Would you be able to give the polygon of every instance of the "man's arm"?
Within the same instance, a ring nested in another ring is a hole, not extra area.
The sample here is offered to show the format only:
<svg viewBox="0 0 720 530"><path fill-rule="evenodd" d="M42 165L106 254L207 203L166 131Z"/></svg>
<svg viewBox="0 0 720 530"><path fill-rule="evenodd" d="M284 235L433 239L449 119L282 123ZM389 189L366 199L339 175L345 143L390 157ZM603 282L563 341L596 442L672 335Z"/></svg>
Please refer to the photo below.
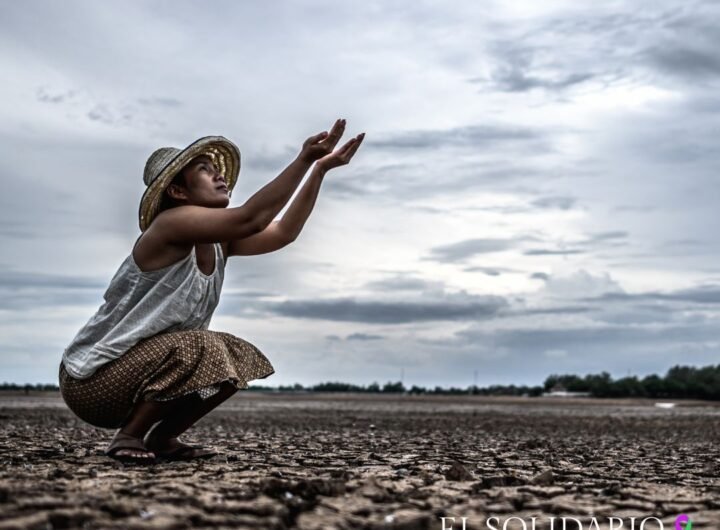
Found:
<svg viewBox="0 0 720 530"><path fill-rule="evenodd" d="M232 208L208 208L190 204L168 209L160 213L152 224L152 232L161 244L184 245L204 243L226 242L259 234L266 229L292 196L309 168L314 162L332 152L344 130L344 120L337 120L329 133L324 132L310 137L304 142L300 155L272 181L263 187L241 206Z"/></svg>
<svg viewBox="0 0 720 530"><path fill-rule="evenodd" d="M210 208L194 205L183 205L163 211L151 225L154 236L164 244L179 245L241 240L262 234L279 211L283 208L298 186L311 163L298 157L277 177L261 189L240 207L230 208Z"/></svg>
<svg viewBox="0 0 720 530"><path fill-rule="evenodd" d="M245 238L235 239L228 242L227 251L227 256L250 255L264 254L278 250L286 246L297 238L312 210L316 201L325 172L322 168L316 166L281 220L271 222L269 226L262 231Z"/></svg>
<svg viewBox="0 0 720 530"><path fill-rule="evenodd" d="M291 242L295 240L302 230L305 223L313 209L324 177L327 172L321 167L316 165L308 178L308 179L279 222L279 228L281 232L285 234L286 238Z"/></svg>
<svg viewBox="0 0 720 530"><path fill-rule="evenodd" d="M364 137L364 132L348 142L337 151L323 157L317 161L308 179L298 195L283 216L281 220L272 222L261 232L248 237L235 239L227 242L226 256L241 255L251 255L267 253L280 249L296 239L301 231L315 204L324 177L328 170L348 163L360 145Z"/></svg>
<svg viewBox="0 0 720 530"><path fill-rule="evenodd" d="M264 186L246 201L245 206L251 211L262 212L262 226L266 226L270 224L276 215L282 210L297 188L312 163L299 156L297 157L273 180Z"/></svg>
<svg viewBox="0 0 720 530"><path fill-rule="evenodd" d="M365 133L362 133L349 141L338 150L318 160L315 165L307 181L290 207L279 222L280 231L284 233L290 242L294 241L301 231L315 204L324 176L330 169L348 164L363 141Z"/></svg>
<svg viewBox="0 0 720 530"><path fill-rule="evenodd" d="M305 174L313 162L324 155L332 152L335 146L344 132L345 122L341 119L337 120L329 133L321 133L307 139L304 143L300 154L281 174L254 194L244 205L251 211L262 212L262 220L265 226L269 225L275 217L284 207L294 193Z"/></svg>

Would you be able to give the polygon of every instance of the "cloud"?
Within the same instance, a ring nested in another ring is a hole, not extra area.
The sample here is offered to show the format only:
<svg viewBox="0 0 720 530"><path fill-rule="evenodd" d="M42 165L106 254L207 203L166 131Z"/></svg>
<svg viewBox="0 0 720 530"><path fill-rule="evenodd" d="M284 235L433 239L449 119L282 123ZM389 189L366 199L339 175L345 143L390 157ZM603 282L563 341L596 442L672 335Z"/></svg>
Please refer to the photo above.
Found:
<svg viewBox="0 0 720 530"><path fill-rule="evenodd" d="M424 258L444 262L454 262L463 260L477 254L483 254L499 252L515 248L523 241L535 240L534 236L520 236L513 238L479 238L466 240L446 245L437 246L430 249L430 257Z"/></svg>
<svg viewBox="0 0 720 530"><path fill-rule="evenodd" d="M557 315L560 314L579 314L591 312L597 310L595 308L584 306L567 306L563 307L554 307L532 308L525 308L515 309L508 311L504 311L500 316L504 317L525 316L553 314Z"/></svg>
<svg viewBox="0 0 720 530"><path fill-rule="evenodd" d="M499 276L504 273L522 273L522 271L510 268L504 267L496 267L474 266L464 267L462 271L469 272L481 272L489 276Z"/></svg>
<svg viewBox="0 0 720 530"><path fill-rule="evenodd" d="M92 291L62 290L46 289L39 290L9 290L5 292L0 291L0 310L15 311L23 311L32 310L40 308L67 308L75 306L90 307L95 306L96 310L102 303L102 292Z"/></svg>
<svg viewBox="0 0 720 530"><path fill-rule="evenodd" d="M571 209L576 202L576 198L565 196L551 196L549 197L544 197L531 201L531 205L538 208L558 209L565 210Z"/></svg>
<svg viewBox="0 0 720 530"><path fill-rule="evenodd" d="M589 244L611 240L618 239L624 239L628 237L628 231L617 231L609 231L592 234L582 243L585 244Z"/></svg>
<svg viewBox="0 0 720 530"><path fill-rule="evenodd" d="M358 340L362 341L379 340L385 338L381 335L370 334L362 333L354 333L347 336L345 340Z"/></svg>
<svg viewBox="0 0 720 530"><path fill-rule="evenodd" d="M459 331L456 335L466 342L481 342L491 340L496 347L502 347L530 355L548 350L563 350L574 352L585 357L592 352L604 352L611 355L614 349L621 348L627 351L634 348L651 348L659 346L663 349L669 344L684 340L688 341L702 339L720 339L720 331L704 326L682 324L665 326L661 328L651 325L645 326L601 325L571 328L569 327L540 329L536 328L517 328L510 330L498 330L491 333L474 330Z"/></svg>
<svg viewBox="0 0 720 530"><path fill-rule="evenodd" d="M532 256L547 255L566 255L581 254L586 251L579 249L564 249L560 250L554 249L531 249L523 252L524 255Z"/></svg>
<svg viewBox="0 0 720 530"><path fill-rule="evenodd" d="M560 90L589 80L594 78L594 74L590 73L573 73L552 78L543 78L526 74L526 70L519 65L506 65L495 70L489 79L481 78L475 78L468 80L472 83L477 83L493 90L509 92L524 92L537 88L541 88L547 90Z"/></svg>
<svg viewBox="0 0 720 530"><path fill-rule="evenodd" d="M687 302L699 304L716 304L720 303L720 285L714 284L707 284L691 288L681 289L669 292L652 291L636 293L613 292L594 297L588 297L587 300L595 300L599 299L606 300L629 301L652 300L668 301Z"/></svg>
<svg viewBox="0 0 720 530"><path fill-rule="evenodd" d="M0 268L0 310L17 311L42 308L51 309L62 307L99 305L103 302L102 295L107 287L106 281L96 278L89 278L48 273L19 271Z"/></svg>
<svg viewBox="0 0 720 530"><path fill-rule="evenodd" d="M14 291L18 290L34 288L77 289L88 289L92 290L105 289L107 286L107 282L99 278L89 278L73 276L68 276L49 273L19 271L13 270L3 270L0 266L0 288Z"/></svg>
<svg viewBox="0 0 720 530"><path fill-rule="evenodd" d="M522 141L523 142L544 140L544 135L539 131L517 126L497 125L473 125L441 130L410 131L386 135L378 139L372 139L368 141L368 147L379 149L435 149L445 147L480 147L484 145L493 143Z"/></svg>
<svg viewBox="0 0 720 530"><path fill-rule="evenodd" d="M435 291L442 290L444 286L444 282L435 281L431 281L421 278L405 276L396 276L368 282L364 285L365 288L382 292L391 291L426 291L431 290Z"/></svg>
<svg viewBox="0 0 720 530"><path fill-rule="evenodd" d="M417 302L391 301L357 300L349 298L342 298L327 300L296 300L274 303L263 303L262 307L266 312L280 316L293 318L380 324L395 324L438 321L456 321L491 318L508 303L500 296L467 296L460 300L415 301Z"/></svg>
<svg viewBox="0 0 720 530"><path fill-rule="evenodd" d="M580 298L586 300L602 296L614 294L624 295L624 291L618 282L613 279L609 273L605 272L601 274L594 275L585 270L580 270L569 274L561 275L562 274L551 275L546 279L542 292L565 299L576 299Z"/></svg>

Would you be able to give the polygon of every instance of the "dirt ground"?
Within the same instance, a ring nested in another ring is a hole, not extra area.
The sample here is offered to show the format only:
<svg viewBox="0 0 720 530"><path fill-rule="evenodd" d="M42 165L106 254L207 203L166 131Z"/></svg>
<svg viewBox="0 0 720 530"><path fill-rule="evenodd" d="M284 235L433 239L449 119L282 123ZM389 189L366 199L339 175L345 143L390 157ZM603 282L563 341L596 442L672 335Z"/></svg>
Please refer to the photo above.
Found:
<svg viewBox="0 0 720 530"><path fill-rule="evenodd" d="M570 530L596 528L621 530L688 529L676 517L686 513L694 529L720 527L720 407L712 403L680 402L672 409L659 408L648 400L598 400L583 398L507 398L269 393L241 391L181 436L182 441L212 446L222 453L208 461L164 463L148 467L126 466L102 455L114 431L96 429L73 416L57 394L0 393L0 529L110 528L115 529L174 529L197 528L232 529L511 529L537 529Z"/></svg>

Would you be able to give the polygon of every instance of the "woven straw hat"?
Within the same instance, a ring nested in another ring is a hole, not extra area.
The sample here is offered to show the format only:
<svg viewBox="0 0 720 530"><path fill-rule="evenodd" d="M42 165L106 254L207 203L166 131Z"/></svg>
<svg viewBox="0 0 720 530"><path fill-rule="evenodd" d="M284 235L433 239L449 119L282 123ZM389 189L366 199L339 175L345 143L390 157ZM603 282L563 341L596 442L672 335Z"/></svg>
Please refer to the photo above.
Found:
<svg viewBox="0 0 720 530"><path fill-rule="evenodd" d="M240 151L236 145L222 136L207 136L199 139L183 149L171 147L162 147L153 152L148 159L145 166L143 180L147 187L141 199L139 210L139 223L141 231L144 232L158 213L164 191L180 170L189 162L197 156L206 155L211 159L225 179L229 196L237 180L241 164Z"/></svg>

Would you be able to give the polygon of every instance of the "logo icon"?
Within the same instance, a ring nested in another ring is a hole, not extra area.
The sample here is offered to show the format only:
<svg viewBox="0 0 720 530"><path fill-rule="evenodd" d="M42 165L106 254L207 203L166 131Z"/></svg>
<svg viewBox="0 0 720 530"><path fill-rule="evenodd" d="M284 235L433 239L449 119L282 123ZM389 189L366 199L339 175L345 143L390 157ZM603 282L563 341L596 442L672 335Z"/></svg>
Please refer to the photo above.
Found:
<svg viewBox="0 0 720 530"><path fill-rule="evenodd" d="M692 523L687 514L680 514L676 517L675 524L675 530L692 530ZM682 523L685 523L684 527Z"/></svg>

